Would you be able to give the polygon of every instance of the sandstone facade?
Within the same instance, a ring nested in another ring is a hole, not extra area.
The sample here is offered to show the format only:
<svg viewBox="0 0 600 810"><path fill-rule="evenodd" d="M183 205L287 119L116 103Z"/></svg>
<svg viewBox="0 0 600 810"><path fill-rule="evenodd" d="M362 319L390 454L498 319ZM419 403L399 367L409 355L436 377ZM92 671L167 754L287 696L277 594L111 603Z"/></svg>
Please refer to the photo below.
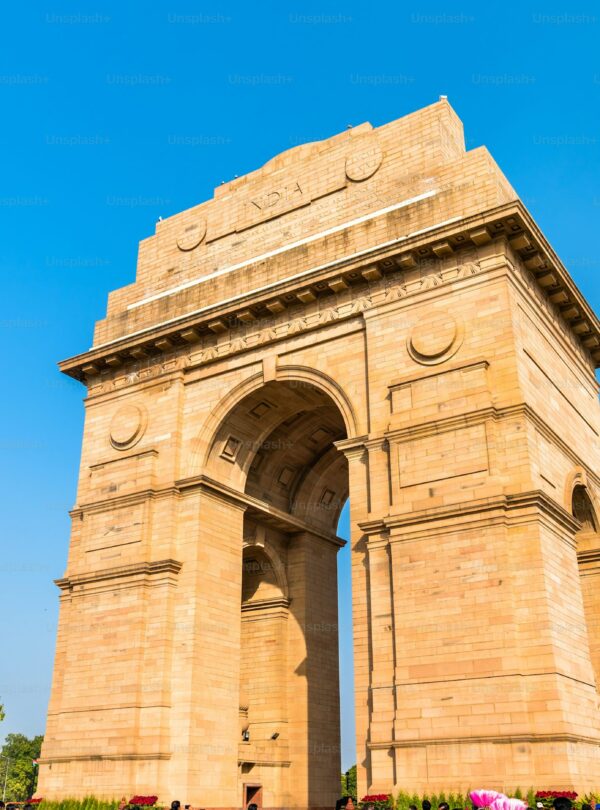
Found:
<svg viewBox="0 0 600 810"><path fill-rule="evenodd" d="M340 789L336 582L337 522L342 505L350 495L359 791L540 787L588 789L600 785L600 736L597 681L600 671L599 413L594 369L600 362L599 324L567 272L484 147L465 152L462 124L444 100L375 130L368 124L279 155L257 171L217 188L213 199L157 224L155 235L141 242L136 283L110 294L106 319L97 324L93 348L60 365L88 387L79 487L67 571L59 581L61 605L54 679L41 763L39 796L150 794L207 808L332 807Z"/></svg>

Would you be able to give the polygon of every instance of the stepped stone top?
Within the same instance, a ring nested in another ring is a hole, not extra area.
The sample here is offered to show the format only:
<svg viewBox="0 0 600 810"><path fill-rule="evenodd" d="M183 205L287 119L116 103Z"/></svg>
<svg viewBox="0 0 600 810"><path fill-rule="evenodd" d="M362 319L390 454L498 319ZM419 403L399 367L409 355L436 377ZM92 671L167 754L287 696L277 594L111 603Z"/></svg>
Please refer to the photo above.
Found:
<svg viewBox="0 0 600 810"><path fill-rule="evenodd" d="M367 122L321 141L296 146L277 155L259 169L216 187L213 198L157 223L155 234L140 242L136 282L110 293L106 318L96 323L93 348L61 364L62 370L82 380L111 366L202 338L203 333L230 330L232 322L244 323L279 312L294 303L312 303L322 290L331 295L331 281L344 273L343 284L352 283L352 272L371 262L380 272L409 270L420 262L433 261L499 238L509 239L511 246L585 344L597 365L600 361L600 324L485 146L466 151L462 123L446 99L377 128Z"/></svg>

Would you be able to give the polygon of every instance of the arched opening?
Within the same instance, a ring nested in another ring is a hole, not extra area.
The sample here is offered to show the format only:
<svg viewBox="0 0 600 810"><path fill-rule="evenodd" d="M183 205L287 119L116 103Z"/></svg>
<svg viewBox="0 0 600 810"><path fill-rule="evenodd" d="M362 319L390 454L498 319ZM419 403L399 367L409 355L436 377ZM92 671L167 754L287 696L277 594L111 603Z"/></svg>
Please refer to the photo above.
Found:
<svg viewBox="0 0 600 810"><path fill-rule="evenodd" d="M335 446L335 442L347 437L347 426L341 410L330 395L312 383L297 381L269 382L245 396L233 407L222 421L210 446L204 469L215 478L236 488L263 505L275 512L285 513L322 531L335 532L342 507L348 495L347 459Z"/></svg>
<svg viewBox="0 0 600 810"><path fill-rule="evenodd" d="M301 381L270 382L245 395L229 412L220 425L209 450L205 468L209 476L237 493L244 503L241 608L239 731L239 789L243 802L269 806L332 806L339 794L340 734L337 555L345 542L336 534L340 515L348 497L348 470L346 457L335 445L347 437L347 426L340 407L329 394L312 383ZM345 661L347 669L348 649L346 638ZM351 610L345 606L346 622Z"/></svg>
<svg viewBox="0 0 600 810"><path fill-rule="evenodd" d="M277 754L275 743L284 732L287 721L287 711L285 690L286 632L289 603L283 578L285 572L278 570L278 563L259 546L248 542L244 547L242 567L240 672L239 706L241 751L240 756L242 776L244 780L244 799L246 804L255 803L262 797L261 784L245 777L252 774L256 761L265 761Z"/></svg>
<svg viewBox="0 0 600 810"><path fill-rule="evenodd" d="M592 503L588 494L586 486L580 485L576 485L573 490L572 503L572 512L580 524L580 528L577 534L579 547L585 539L590 539L598 535L597 521Z"/></svg>
<svg viewBox="0 0 600 810"><path fill-rule="evenodd" d="M591 661L593 666L597 690L600 689L600 537L598 530L598 519L586 486L579 484L573 487L572 498L572 513L580 525L576 535L577 553Z"/></svg>

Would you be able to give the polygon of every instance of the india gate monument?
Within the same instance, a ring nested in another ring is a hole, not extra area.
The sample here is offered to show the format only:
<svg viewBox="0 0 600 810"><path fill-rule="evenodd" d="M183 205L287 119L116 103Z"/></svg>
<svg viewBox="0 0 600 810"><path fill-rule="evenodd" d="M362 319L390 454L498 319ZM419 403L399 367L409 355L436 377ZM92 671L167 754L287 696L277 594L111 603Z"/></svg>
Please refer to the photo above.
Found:
<svg viewBox="0 0 600 810"><path fill-rule="evenodd" d="M106 318L97 323L92 347L59 366L86 386L84 438L67 568L61 580L56 661L37 793L45 798L155 794L203 808L331 808L339 794L340 752L336 558L343 541L336 534L341 507L350 501L358 793L529 787L589 790L600 785L600 424L595 367L600 364L600 324L559 259L484 146L466 152L461 121L443 96L439 102L380 127L362 124L325 140L291 148L247 175L218 186L212 199L157 223L156 233L140 242L136 282L109 294Z"/></svg>

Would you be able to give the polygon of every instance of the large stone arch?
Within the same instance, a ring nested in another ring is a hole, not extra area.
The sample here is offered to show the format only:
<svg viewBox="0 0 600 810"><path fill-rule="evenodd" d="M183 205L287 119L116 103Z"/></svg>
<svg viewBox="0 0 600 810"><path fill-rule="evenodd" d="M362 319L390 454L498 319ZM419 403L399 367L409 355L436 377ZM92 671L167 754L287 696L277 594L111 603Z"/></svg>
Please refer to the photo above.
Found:
<svg viewBox="0 0 600 810"><path fill-rule="evenodd" d="M211 411L197 436L193 438L188 449L185 466L187 477L208 470L210 458L219 429L238 404L249 395L261 390L265 384L265 376L263 370L247 376L237 383L222 397ZM358 437L364 427L363 418L344 389L343 384L337 381L330 375L316 368L299 365L279 365L271 381L311 385L327 394L338 408L345 424L347 438Z"/></svg>
<svg viewBox="0 0 600 810"><path fill-rule="evenodd" d="M344 419L348 439L354 439L361 434L359 417L349 395L345 392L343 384L339 382L332 376L318 369L300 365L287 365L283 364L278 367L276 379L283 381L307 382L323 389L331 398L337 406Z"/></svg>
<svg viewBox="0 0 600 810"><path fill-rule="evenodd" d="M348 492L347 458L335 446L335 442L349 439L347 429L356 431L356 418L352 407L339 385L325 375L303 367L283 368L276 379L265 383L256 374L228 393L213 412L203 434L204 455L201 467L205 475L263 501L268 491L272 503L281 511L300 516L310 524L310 511L317 508L315 524L326 524L333 532Z"/></svg>
<svg viewBox="0 0 600 810"><path fill-rule="evenodd" d="M242 729L240 791L252 780L259 784L277 782L284 804L289 805L303 795L306 806L313 806L325 797L334 798L332 787L339 771L339 688L338 681L336 555L342 542L335 536L338 519L349 490L348 461L335 444L347 440L346 418L354 428L353 415L337 386L306 368L291 368L267 383L255 377L240 386L215 411L212 426L216 425L202 465L204 478L217 482L244 506L243 537L242 614L240 676L240 725ZM260 560L276 561L274 569ZM248 587L257 589L254 598L249 594Z"/></svg>

